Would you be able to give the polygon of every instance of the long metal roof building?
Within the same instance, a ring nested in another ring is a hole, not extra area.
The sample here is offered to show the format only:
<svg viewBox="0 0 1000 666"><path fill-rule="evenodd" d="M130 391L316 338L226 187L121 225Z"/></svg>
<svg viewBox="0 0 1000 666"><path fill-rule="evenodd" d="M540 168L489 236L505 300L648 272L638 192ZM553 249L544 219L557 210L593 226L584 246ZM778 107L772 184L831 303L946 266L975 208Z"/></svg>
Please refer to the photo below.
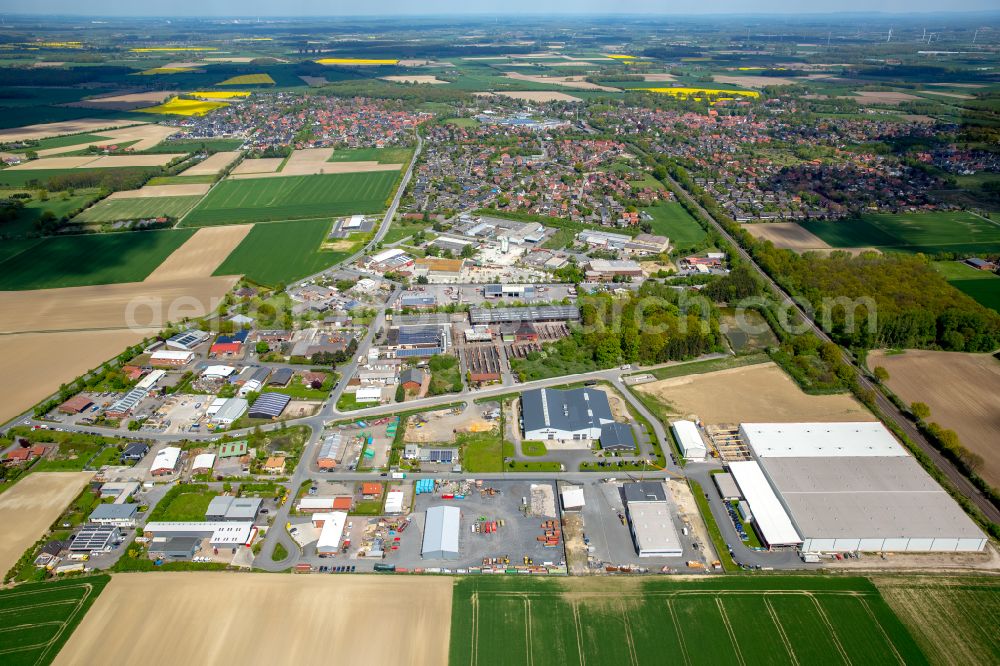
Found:
<svg viewBox="0 0 1000 666"><path fill-rule="evenodd" d="M536 307L495 308L470 308L470 319L473 324L509 323L525 321L532 322L561 321L575 321L580 319L580 309L575 306L538 306Z"/></svg>
<svg viewBox="0 0 1000 666"><path fill-rule="evenodd" d="M459 559L460 508L453 506L436 506L427 509L421 554L425 559L448 560Z"/></svg>

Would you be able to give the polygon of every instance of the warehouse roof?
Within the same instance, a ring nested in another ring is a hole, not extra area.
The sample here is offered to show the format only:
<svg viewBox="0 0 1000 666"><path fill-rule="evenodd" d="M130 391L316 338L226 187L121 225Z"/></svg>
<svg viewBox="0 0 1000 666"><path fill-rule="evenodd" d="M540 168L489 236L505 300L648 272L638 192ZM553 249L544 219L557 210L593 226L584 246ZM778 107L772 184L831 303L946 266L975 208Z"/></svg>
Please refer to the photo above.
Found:
<svg viewBox="0 0 1000 666"><path fill-rule="evenodd" d="M837 423L741 423L741 434L744 440L758 457L793 457L874 456L907 456L905 449L897 442L889 431L880 422L845 422Z"/></svg>
<svg viewBox="0 0 1000 666"><path fill-rule="evenodd" d="M125 520L133 518L138 513L138 505L134 504L112 504L102 503L96 507L89 517L89 521L108 520Z"/></svg>
<svg viewBox="0 0 1000 666"><path fill-rule="evenodd" d="M109 525L87 525L76 534L70 545L70 550L76 552L89 552L95 550L101 550L111 545L113 541L120 537L120 531L117 526Z"/></svg>
<svg viewBox="0 0 1000 666"><path fill-rule="evenodd" d="M862 538L892 537L931 538L985 538L982 532L951 497L927 474L916 460L909 456L888 456L877 459L862 455L855 457L806 457L798 458L772 457L761 460L760 466L780 494L802 536L813 538L857 537ZM758 507L751 501L751 509L758 520Z"/></svg>
<svg viewBox="0 0 1000 666"><path fill-rule="evenodd" d="M282 386L288 383L291 379L293 375L292 369L283 367L275 370L268 380L267 383L271 385L278 385Z"/></svg>
<svg viewBox="0 0 1000 666"><path fill-rule="evenodd" d="M684 551L675 525L671 516L670 504L666 502L654 502L641 501L628 503L629 518L637 547L640 555L651 556L655 555L670 556L680 556Z"/></svg>
<svg viewBox="0 0 1000 666"><path fill-rule="evenodd" d="M248 521L234 521L230 522L212 521L187 522L177 521L160 521L147 523L144 527L144 532L152 534L156 537L167 537L175 535L199 535L210 536L212 545L242 545L248 543L253 531L253 523Z"/></svg>
<svg viewBox="0 0 1000 666"><path fill-rule="evenodd" d="M424 535L421 552L422 554L439 553L446 555L459 553L460 509L454 506L436 506L427 508Z"/></svg>
<svg viewBox="0 0 1000 666"><path fill-rule="evenodd" d="M580 316L579 308L575 306L539 306L535 307L499 308L470 308L470 320L474 324L506 323L524 321L549 321L578 320Z"/></svg>
<svg viewBox="0 0 1000 666"><path fill-rule="evenodd" d="M228 421L234 421L241 417L248 410L248 400L241 398L230 398L220 407L213 417L217 421L223 422Z"/></svg>
<svg viewBox="0 0 1000 666"><path fill-rule="evenodd" d="M196 456L192 464L192 470L203 469L213 469L215 462L216 454L212 453L201 453Z"/></svg>
<svg viewBox="0 0 1000 666"><path fill-rule="evenodd" d="M260 394L249 410L249 416L252 418L277 418L284 410L290 401L290 396L278 393L270 392Z"/></svg>
<svg viewBox="0 0 1000 666"><path fill-rule="evenodd" d="M338 431L325 437L319 451L317 458L320 459L331 459L336 458L339 454L341 446L341 435Z"/></svg>
<svg viewBox="0 0 1000 666"><path fill-rule="evenodd" d="M601 428L602 424L612 422L613 418L606 392L585 388L567 390L549 389L542 388L527 391L522 394L521 407L524 431L532 431L550 427L569 431L590 428Z"/></svg>
<svg viewBox="0 0 1000 666"><path fill-rule="evenodd" d="M635 443L634 433L629 425L615 422L613 423L604 424L601 429L600 442L601 448L610 450L619 449L635 449Z"/></svg>
<svg viewBox="0 0 1000 666"><path fill-rule="evenodd" d="M400 326L395 329L395 335L389 338L395 338L395 344L404 345L433 344L439 344L442 336L442 332L440 326L434 325L415 325L411 326ZM394 344L391 340L389 344Z"/></svg>
<svg viewBox="0 0 1000 666"><path fill-rule="evenodd" d="M170 470L175 469L181 452L181 448L168 446L160 450L155 456L151 466L151 470L165 469Z"/></svg>
<svg viewBox="0 0 1000 666"><path fill-rule="evenodd" d="M209 338L209 333L195 329L192 329L187 331L179 333L169 338L165 343L169 346L189 350L195 347Z"/></svg>
<svg viewBox="0 0 1000 666"><path fill-rule="evenodd" d="M663 502L667 502L666 490L662 482L654 481L648 482L636 482L623 484L623 491L626 503L639 502L653 502L651 501Z"/></svg>
<svg viewBox="0 0 1000 666"><path fill-rule="evenodd" d="M694 422L687 420L679 420L671 423L671 427L676 437L679 447L686 457L704 457L706 450L705 444L697 426Z"/></svg>
<svg viewBox="0 0 1000 666"><path fill-rule="evenodd" d="M720 496L725 500L740 499L742 496L731 474L729 473L720 473L711 475L720 493Z"/></svg>
<svg viewBox="0 0 1000 666"><path fill-rule="evenodd" d="M228 344L239 343L241 344L245 342L249 334L250 330L248 329L242 329L231 335L219 335L214 344Z"/></svg>
<svg viewBox="0 0 1000 666"><path fill-rule="evenodd" d="M348 513L340 511L321 513L313 514L312 521L323 520L323 526L316 545L317 552L334 552L338 550L341 544L341 540Z"/></svg>
<svg viewBox="0 0 1000 666"><path fill-rule="evenodd" d="M730 463L730 471L742 494L751 506L755 523L768 545L775 546L800 544L803 540L793 524L791 519L756 461L741 461Z"/></svg>

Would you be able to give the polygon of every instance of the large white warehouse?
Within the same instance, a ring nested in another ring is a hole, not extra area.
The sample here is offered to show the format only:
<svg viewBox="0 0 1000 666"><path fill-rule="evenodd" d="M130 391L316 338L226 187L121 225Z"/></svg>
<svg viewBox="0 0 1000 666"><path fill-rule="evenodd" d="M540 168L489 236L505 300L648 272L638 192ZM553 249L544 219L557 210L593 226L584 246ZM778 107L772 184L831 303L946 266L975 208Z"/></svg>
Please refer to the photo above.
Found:
<svg viewBox="0 0 1000 666"><path fill-rule="evenodd" d="M730 464L731 472L748 503L760 534L770 546L794 545L796 541L804 552L858 551L923 552L972 552L984 550L988 539L958 505L920 466L881 423L769 423L741 425L740 433L754 455L753 461Z"/></svg>

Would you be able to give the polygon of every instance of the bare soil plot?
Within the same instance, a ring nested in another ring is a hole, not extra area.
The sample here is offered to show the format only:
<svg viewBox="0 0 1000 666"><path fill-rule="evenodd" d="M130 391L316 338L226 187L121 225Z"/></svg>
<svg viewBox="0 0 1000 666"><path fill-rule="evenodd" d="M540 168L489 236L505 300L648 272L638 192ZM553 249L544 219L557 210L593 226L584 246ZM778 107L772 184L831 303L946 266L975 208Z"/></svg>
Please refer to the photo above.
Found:
<svg viewBox="0 0 1000 666"><path fill-rule="evenodd" d="M385 80L400 83L435 84L445 84L449 82L439 79L433 75L404 75L400 76L391 76L379 77Z"/></svg>
<svg viewBox="0 0 1000 666"><path fill-rule="evenodd" d="M868 354L869 367L882 366L890 373L889 386L905 403L922 402L931 408L929 420L956 432L964 446L985 458L979 474L994 487L1000 487L1000 361L987 354L980 354L917 350L910 350L900 354L889 354L879 351Z"/></svg>
<svg viewBox="0 0 1000 666"><path fill-rule="evenodd" d="M324 77L310 76L304 75L300 75L299 78L303 80L307 85L312 86L321 86L326 85L330 82Z"/></svg>
<svg viewBox="0 0 1000 666"><path fill-rule="evenodd" d="M252 62L256 58L250 57L226 56L227 57L215 56L213 57L205 57L204 60L210 62L246 63Z"/></svg>
<svg viewBox="0 0 1000 666"><path fill-rule="evenodd" d="M283 171L263 174L236 174L229 176L231 180L246 179L277 178L302 175L363 173L368 172L397 171L402 168L403 164L383 164L376 161L357 161L353 162L325 162L310 168L316 169L309 173L301 173L311 167L299 166L296 173L289 173L287 165Z"/></svg>
<svg viewBox="0 0 1000 666"><path fill-rule="evenodd" d="M0 130L0 143L42 139L51 137L90 132L112 128L116 128L145 123L133 120L116 121L103 119L88 118L75 120L31 125L15 128Z"/></svg>
<svg viewBox="0 0 1000 666"><path fill-rule="evenodd" d="M919 97L906 93L890 91L859 91L854 93L854 96L858 98L859 103L864 104L880 104L893 105L908 101L920 100Z"/></svg>
<svg viewBox="0 0 1000 666"><path fill-rule="evenodd" d="M113 193L107 197L107 200L144 198L205 195L212 185L206 184L176 184L174 185L163 185L145 186L137 190L121 191Z"/></svg>
<svg viewBox="0 0 1000 666"><path fill-rule="evenodd" d="M614 92L619 92L619 89L611 87L598 85L585 80L584 76L561 76L527 75L516 72L507 72L505 76L512 79L543 84L549 84L584 90L596 90Z"/></svg>
<svg viewBox="0 0 1000 666"><path fill-rule="evenodd" d="M785 77L757 76L750 75L713 75L713 80L718 83L749 88L763 88L769 86L788 85L792 85L800 82L800 79Z"/></svg>
<svg viewBox="0 0 1000 666"><path fill-rule="evenodd" d="M140 329L160 328L170 321L178 321L186 317L199 317L215 310L222 298L237 280L235 276L189 278L169 281L139 282L53 289L0 292L0 333L101 329L117 329L133 327ZM63 380L75 376L64 370L61 374ZM73 341L72 346L76 351L81 344ZM119 349L109 356L120 353Z"/></svg>
<svg viewBox="0 0 1000 666"><path fill-rule="evenodd" d="M173 281L201 277L211 277L220 265L243 240L252 228L253 224L201 228L179 248L174 252L144 280L144 284Z"/></svg>
<svg viewBox="0 0 1000 666"><path fill-rule="evenodd" d="M317 174L329 160L333 153L334 148L322 148L294 150L286 162L280 173L283 175L310 175Z"/></svg>
<svg viewBox="0 0 1000 666"><path fill-rule="evenodd" d="M231 171L231 175L272 173L277 171L283 162L283 158L252 158L244 160Z"/></svg>
<svg viewBox="0 0 1000 666"><path fill-rule="evenodd" d="M0 544L0 570L6 573L17 561L27 548L41 537L67 506L82 490L93 476L93 472L40 472L26 476L0 496L0 524L4 525L4 538Z"/></svg>
<svg viewBox="0 0 1000 666"><path fill-rule="evenodd" d="M875 421L874 417L851 396L846 394L815 396L805 394L780 368L772 363L766 363L703 374L683 376L635 386L635 390L654 396L679 417L698 417L708 424L732 424L744 422L851 421Z"/></svg>
<svg viewBox="0 0 1000 666"><path fill-rule="evenodd" d="M150 666L190 663L273 663L277 664L362 663L432 665L448 663L453 582L446 577L322 576L292 576L279 574L183 573L158 572L115 576L57 656L54 664L119 663L143 663ZM151 621L147 612L149 599L155 599L157 616L170 622ZM377 627L391 627L391 636L378 639L370 632ZM221 630L205 631L209 624Z"/></svg>
<svg viewBox="0 0 1000 666"><path fill-rule="evenodd" d="M931 95L941 96L958 99L974 99L974 96L969 94L949 92L943 91L934 91L929 90L923 91L927 94L933 94Z"/></svg>
<svg viewBox="0 0 1000 666"><path fill-rule="evenodd" d="M835 249L839 251L846 251L856 254L867 251L879 251L874 248L861 247L857 248L833 248L820 238L796 223L776 223L741 224L742 228L758 239L771 241L777 248L790 249L796 252L816 251L829 252Z"/></svg>
<svg viewBox="0 0 1000 666"><path fill-rule="evenodd" d="M126 111L160 104L169 98L177 95L179 91L147 91L143 92L110 95L85 99L65 105L72 107L117 110Z"/></svg>
<svg viewBox="0 0 1000 666"><path fill-rule="evenodd" d="M581 101L581 99L561 92L537 91L504 91L495 93L473 93L477 96L482 96L487 97L495 94L513 99L536 102L546 102L557 101L574 102Z"/></svg>
<svg viewBox="0 0 1000 666"><path fill-rule="evenodd" d="M185 153L165 153L161 154L135 155L111 155L103 156L87 164L86 168L146 167L161 166L165 165L173 160L184 156Z"/></svg>
<svg viewBox="0 0 1000 666"><path fill-rule="evenodd" d="M153 124L144 124L101 132L101 136L106 137L105 140L47 149L37 152L41 158L79 150L83 147L90 145L113 145L117 143L136 142L129 147L134 151L146 150L155 146L169 136L178 132L179 128Z"/></svg>
<svg viewBox="0 0 1000 666"><path fill-rule="evenodd" d="M674 75L667 73L648 73L643 75L644 81L651 82L667 82L674 81L677 79Z"/></svg>
<svg viewBox="0 0 1000 666"><path fill-rule="evenodd" d="M624 400L614 389L604 386L597 386L593 388L600 391L607 395L612 414L615 420L621 422L630 422L632 419Z"/></svg>
<svg viewBox="0 0 1000 666"><path fill-rule="evenodd" d="M213 154L201 162L183 171L178 175L185 176L191 176L214 175L222 171L240 156L240 151L225 151Z"/></svg>

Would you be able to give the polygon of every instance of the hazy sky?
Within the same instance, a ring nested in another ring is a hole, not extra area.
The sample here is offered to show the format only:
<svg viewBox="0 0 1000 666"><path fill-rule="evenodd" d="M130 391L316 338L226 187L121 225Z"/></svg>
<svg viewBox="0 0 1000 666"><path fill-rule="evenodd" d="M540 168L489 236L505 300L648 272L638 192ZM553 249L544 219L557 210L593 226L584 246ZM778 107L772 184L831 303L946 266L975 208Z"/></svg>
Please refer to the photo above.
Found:
<svg viewBox="0 0 1000 666"><path fill-rule="evenodd" d="M495 0L384 0L373 2L350 2L343 0L170 0L164 2L131 0L0 0L0 13L61 14L119 16L312 16L333 15L468 14L567 13L654 13L677 14L722 13L787 13L793 15L808 12L893 12L898 13L964 11L996 11L1000 7L995 0L953 0L943 3L938 0L781 0L702 0L698 2L681 2L664 0Z"/></svg>

